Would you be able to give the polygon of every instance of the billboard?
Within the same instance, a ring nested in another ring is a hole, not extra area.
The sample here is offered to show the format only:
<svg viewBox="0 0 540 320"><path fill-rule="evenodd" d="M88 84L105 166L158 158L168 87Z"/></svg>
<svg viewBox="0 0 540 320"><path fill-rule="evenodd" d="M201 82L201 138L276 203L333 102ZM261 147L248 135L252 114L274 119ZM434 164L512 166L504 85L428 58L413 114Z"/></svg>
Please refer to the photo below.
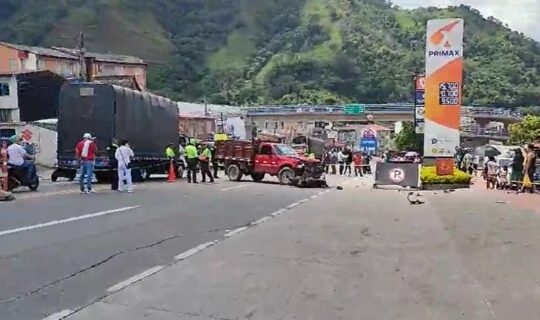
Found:
<svg viewBox="0 0 540 320"><path fill-rule="evenodd" d="M424 134L424 126L425 116L424 118L425 110L425 75L417 75L414 77L415 87L414 107L415 111L415 133L420 134Z"/></svg>
<svg viewBox="0 0 540 320"><path fill-rule="evenodd" d="M426 55L425 102L424 119L424 157L453 157L456 148L460 141L460 118L463 60L463 36L464 24L462 19L440 19L436 20L429 20L427 24Z"/></svg>

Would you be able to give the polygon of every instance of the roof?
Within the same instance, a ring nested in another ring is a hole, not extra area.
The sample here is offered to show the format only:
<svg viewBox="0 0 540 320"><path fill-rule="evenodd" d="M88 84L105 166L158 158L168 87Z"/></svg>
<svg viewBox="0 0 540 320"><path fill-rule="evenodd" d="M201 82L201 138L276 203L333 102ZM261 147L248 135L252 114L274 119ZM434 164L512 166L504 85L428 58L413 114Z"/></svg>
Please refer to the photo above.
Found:
<svg viewBox="0 0 540 320"><path fill-rule="evenodd" d="M0 42L0 44L14 49L31 53L38 55L45 56L74 60L79 60L79 50L70 48L58 47L42 47L22 45L4 42ZM141 58L125 55L119 55L107 53L100 53L86 52L84 56L93 59L97 61L130 64L145 64Z"/></svg>
<svg viewBox="0 0 540 320"><path fill-rule="evenodd" d="M63 77L49 70L37 70L33 71L23 70L25 71L11 72L0 72L0 77L5 76L5 77L10 76L8 77L17 76L27 75L36 74L48 74L53 75L57 77Z"/></svg>
<svg viewBox="0 0 540 320"><path fill-rule="evenodd" d="M54 57L66 59L78 59L77 57L70 54L66 53L50 48L23 45L13 44L4 42L0 42L0 44L15 49L32 53L38 55Z"/></svg>
<svg viewBox="0 0 540 320"><path fill-rule="evenodd" d="M134 56L124 55L119 55L107 53L103 53L85 52L85 57L95 59L93 60L104 62L110 62L130 64L145 64L144 60L140 58ZM51 47L55 50L69 54L73 56L79 56L79 50L70 48L60 47Z"/></svg>

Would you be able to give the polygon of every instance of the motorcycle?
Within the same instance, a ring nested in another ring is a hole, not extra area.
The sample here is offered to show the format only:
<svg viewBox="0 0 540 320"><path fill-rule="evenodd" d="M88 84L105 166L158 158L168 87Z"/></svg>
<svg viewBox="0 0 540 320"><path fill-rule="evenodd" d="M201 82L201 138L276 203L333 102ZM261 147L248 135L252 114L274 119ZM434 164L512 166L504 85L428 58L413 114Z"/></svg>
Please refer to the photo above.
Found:
<svg viewBox="0 0 540 320"><path fill-rule="evenodd" d="M17 167L8 166L8 190L11 191L17 188L24 186L28 187L32 191L37 191L39 184L39 176L35 172L30 180L26 176L25 169Z"/></svg>

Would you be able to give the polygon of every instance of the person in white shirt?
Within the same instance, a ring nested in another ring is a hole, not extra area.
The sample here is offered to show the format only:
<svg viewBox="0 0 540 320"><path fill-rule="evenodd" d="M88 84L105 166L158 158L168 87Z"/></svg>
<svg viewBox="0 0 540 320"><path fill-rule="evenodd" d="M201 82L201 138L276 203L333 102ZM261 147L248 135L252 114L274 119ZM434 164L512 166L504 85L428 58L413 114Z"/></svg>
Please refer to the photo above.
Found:
<svg viewBox="0 0 540 320"><path fill-rule="evenodd" d="M344 163L346 159L346 156L342 149L340 150L337 155L337 162L339 166L339 174L342 175L343 175L344 171Z"/></svg>
<svg viewBox="0 0 540 320"><path fill-rule="evenodd" d="M22 140L20 137L15 139L17 140L7 148L8 158L8 163L9 165L23 169L26 174L26 178L30 181L34 175L36 170L33 162L26 159L33 159L32 155L29 155L21 144Z"/></svg>
<svg viewBox="0 0 540 320"><path fill-rule="evenodd" d="M123 192L125 187L127 187L127 192L129 193L133 192L133 188L131 172L131 165L130 167L131 160L134 156L133 150L131 149L127 140L123 140L118 148L115 153L115 157L117 161L118 165L118 191Z"/></svg>

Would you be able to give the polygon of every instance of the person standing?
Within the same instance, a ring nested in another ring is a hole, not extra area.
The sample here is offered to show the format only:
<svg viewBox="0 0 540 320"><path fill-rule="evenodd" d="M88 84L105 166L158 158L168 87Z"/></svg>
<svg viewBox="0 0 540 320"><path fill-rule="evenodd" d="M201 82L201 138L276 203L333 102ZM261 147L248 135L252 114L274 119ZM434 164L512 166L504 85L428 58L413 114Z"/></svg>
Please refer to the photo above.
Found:
<svg viewBox="0 0 540 320"><path fill-rule="evenodd" d="M347 174L347 170L349 178L352 174L352 169L351 169L353 161L353 155L351 149L347 148L346 148L344 152L345 156L346 156L344 161L345 161L344 175Z"/></svg>
<svg viewBox="0 0 540 320"><path fill-rule="evenodd" d="M344 165L346 156L345 155L343 150L340 150L337 155L337 161L339 168L339 174L342 175L343 175L344 171Z"/></svg>
<svg viewBox="0 0 540 320"><path fill-rule="evenodd" d="M534 176L536 169L536 160L537 158L534 149L534 145L530 144L526 146L525 151L526 152L525 161L523 172L524 177L528 178L529 182L532 183L534 182ZM534 194L534 185L530 184L529 191ZM526 188L525 183L522 186L522 192Z"/></svg>
<svg viewBox="0 0 540 320"><path fill-rule="evenodd" d="M355 175L355 176L359 176L363 177L362 168L362 157L360 152L358 152L354 154L354 156L353 160L355 171L354 169Z"/></svg>
<svg viewBox="0 0 540 320"><path fill-rule="evenodd" d="M197 171L198 157L198 153L197 149L193 144L193 142L191 142L186 146L185 151L185 153L187 165L187 175L188 183L198 183L197 180Z"/></svg>
<svg viewBox="0 0 540 320"><path fill-rule="evenodd" d="M134 156L133 150L131 149L127 140L122 140L120 145L116 151L115 155L118 165L118 191L123 192L127 186L127 192L132 194L133 188L131 172L131 161Z"/></svg>
<svg viewBox="0 0 540 320"><path fill-rule="evenodd" d="M523 175L525 158L521 149L519 148L518 148L514 150L514 156L511 165L511 174L510 183L513 184L517 183L519 185L523 180Z"/></svg>
<svg viewBox="0 0 540 320"><path fill-rule="evenodd" d="M495 157L492 156L491 155L485 165L486 179L486 188L489 189L494 189L496 185L497 180L497 176L498 166L496 162Z"/></svg>
<svg viewBox="0 0 540 320"><path fill-rule="evenodd" d="M210 170L209 165L210 167L210 162L212 162L212 154L210 149L208 145L206 143L202 148L203 151L199 157L199 161L201 168L202 182L205 183L206 181L206 176L208 176L210 180L210 183L214 183L214 179Z"/></svg>
<svg viewBox="0 0 540 320"><path fill-rule="evenodd" d="M118 167L118 162L116 159L116 151L118 148L117 142L115 138L113 138L110 144L107 148L107 153L109 160L109 164L112 169L113 174L111 180L111 190L115 191L118 190L118 179L116 179L116 177L118 173L114 174Z"/></svg>
<svg viewBox="0 0 540 320"><path fill-rule="evenodd" d="M211 159L213 170L213 175L214 179L219 179L218 175L219 165L217 158L217 149L214 142L214 144L212 144L210 148L211 154Z"/></svg>
<svg viewBox="0 0 540 320"><path fill-rule="evenodd" d="M75 152L77 157L80 162L80 169L81 169L79 181L81 193L86 194L90 193L94 193L94 190L92 188L92 182L93 174L94 170L95 158L97 151L97 146L94 140L95 138L89 133L85 133L82 140L77 144ZM86 179L86 190L85 187L85 177Z"/></svg>

